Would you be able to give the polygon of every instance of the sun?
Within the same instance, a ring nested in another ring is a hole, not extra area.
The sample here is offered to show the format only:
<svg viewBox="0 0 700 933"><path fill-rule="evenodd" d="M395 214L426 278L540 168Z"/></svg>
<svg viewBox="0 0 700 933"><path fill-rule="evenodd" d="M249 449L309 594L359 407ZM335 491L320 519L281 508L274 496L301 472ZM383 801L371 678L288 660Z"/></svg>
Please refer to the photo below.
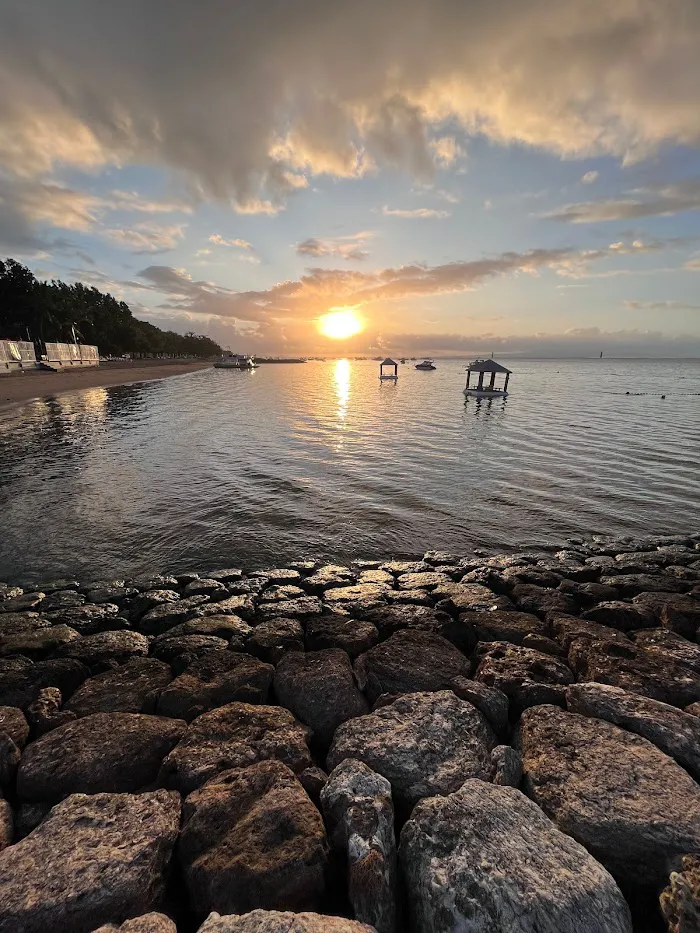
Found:
<svg viewBox="0 0 700 933"><path fill-rule="evenodd" d="M322 335L335 339L346 339L355 335L364 329L364 322L358 313L352 308L333 309L319 318L318 325Z"/></svg>

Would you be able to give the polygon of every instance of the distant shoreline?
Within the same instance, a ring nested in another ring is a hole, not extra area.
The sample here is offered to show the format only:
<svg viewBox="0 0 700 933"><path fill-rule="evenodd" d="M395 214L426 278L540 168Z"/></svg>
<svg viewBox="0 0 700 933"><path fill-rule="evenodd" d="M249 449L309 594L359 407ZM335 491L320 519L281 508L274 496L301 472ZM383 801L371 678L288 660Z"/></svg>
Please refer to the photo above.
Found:
<svg viewBox="0 0 700 933"><path fill-rule="evenodd" d="M45 372L28 372L23 375L0 376L0 413L4 414L20 407L28 402L87 389L113 387L141 381L149 381L193 372L210 367L211 363L207 361L155 360L109 362L101 363L99 368L83 369L57 373Z"/></svg>

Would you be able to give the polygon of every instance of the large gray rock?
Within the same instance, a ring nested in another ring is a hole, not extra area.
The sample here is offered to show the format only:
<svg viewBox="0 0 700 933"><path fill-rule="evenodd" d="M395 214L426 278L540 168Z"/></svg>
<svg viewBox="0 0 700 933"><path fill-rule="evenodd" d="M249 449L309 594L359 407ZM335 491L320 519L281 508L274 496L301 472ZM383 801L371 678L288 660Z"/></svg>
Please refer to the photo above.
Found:
<svg viewBox="0 0 700 933"><path fill-rule="evenodd" d="M17 790L21 798L32 801L56 801L72 793L133 792L154 781L162 761L184 734L187 727L183 721L152 716L124 713L97 713L63 725L28 745L22 756L17 775Z"/></svg>
<svg viewBox="0 0 700 933"><path fill-rule="evenodd" d="M204 604L208 602L208 597L204 595L198 595L175 601L167 601L159 603L145 613L138 622L138 629L147 634L159 635L179 624L198 614ZM222 605L218 602L217 607Z"/></svg>
<svg viewBox="0 0 700 933"><path fill-rule="evenodd" d="M196 661L214 651L226 651L230 644L224 639L215 636L191 634L172 638L161 636L151 645L151 655L169 664L175 675L179 675Z"/></svg>
<svg viewBox="0 0 700 933"><path fill-rule="evenodd" d="M274 673L274 668L247 654L223 650L210 651L194 662L162 691L157 702L158 715L184 719L189 722L208 710L238 700L243 702L262 703L266 701Z"/></svg>
<svg viewBox="0 0 700 933"><path fill-rule="evenodd" d="M171 602L177 602L180 598L179 593L171 589L154 589L142 593L134 598L129 609L129 617L132 621L136 621L147 612L159 605Z"/></svg>
<svg viewBox="0 0 700 933"><path fill-rule="evenodd" d="M193 910L201 918L213 910L226 913L242 913L256 908L300 910L315 907L323 894L328 845L322 818L293 773L282 762L269 760L243 768L223 772L187 797L184 806L184 823L179 842L178 853Z"/></svg>
<svg viewBox="0 0 700 933"><path fill-rule="evenodd" d="M394 814L390 782L359 761L346 758L331 774L321 793L321 802L333 845L342 855L347 866L348 894L355 918L374 927L378 933L393 933L397 928L396 845L394 831Z"/></svg>
<svg viewBox="0 0 700 933"><path fill-rule="evenodd" d="M354 666L358 684L372 703L383 693L395 694L446 689L453 679L469 673L469 663L462 653L446 639L428 632L402 630L397 632L386 641L372 648L357 659Z"/></svg>
<svg viewBox="0 0 700 933"><path fill-rule="evenodd" d="M490 753L497 743L496 737L484 716L468 702L459 699L450 690L431 693L416 693L402 696L371 714L348 721L337 729L327 760L328 768L332 770L347 758L359 760L389 780L398 801L411 805L423 797L452 792L471 776L488 781L490 774Z"/></svg>
<svg viewBox="0 0 700 933"><path fill-rule="evenodd" d="M454 613L478 611L509 610L514 609L513 604L508 597L494 593L485 586L477 583L447 583L436 587L433 591L433 596L440 600L440 607Z"/></svg>
<svg viewBox="0 0 700 933"><path fill-rule="evenodd" d="M263 621L276 617L283 617L294 618L303 620L323 613L323 605L318 597L310 596L299 597L299 598L261 604L258 608L258 614Z"/></svg>
<svg viewBox="0 0 700 933"><path fill-rule="evenodd" d="M700 627L700 600L688 595L663 594L656 592L645 592L634 597L633 602L637 606L651 612L664 628L690 639L694 639Z"/></svg>
<svg viewBox="0 0 700 933"><path fill-rule="evenodd" d="M72 641L79 640L80 636L76 630L65 625L56 625L49 628L38 628L34 630L25 629L13 634L7 634L0 636L0 657L12 655L21 655L28 658L42 658L57 651L62 646L66 645Z"/></svg>
<svg viewBox="0 0 700 933"><path fill-rule="evenodd" d="M479 663L473 679L499 690L510 698L515 710L520 711L526 708L543 703L564 703L564 687L573 682L575 678L569 668L561 661L547 654L519 645L514 645L507 642L487 642L479 645L477 652Z"/></svg>
<svg viewBox="0 0 700 933"><path fill-rule="evenodd" d="M299 620L277 617L266 621L255 627L245 641L245 650L249 653L268 663L277 664L284 655L293 651L304 652L304 630Z"/></svg>
<svg viewBox="0 0 700 933"><path fill-rule="evenodd" d="M328 649L322 651L305 653L293 652L285 655L280 661L275 672L274 687L279 702L288 709L302 722L312 729L315 737L322 745L329 746L338 725L350 719L368 713L369 707L365 698L356 685L350 660L346 653L340 650Z"/></svg>
<svg viewBox="0 0 700 933"><path fill-rule="evenodd" d="M23 748L29 735L29 725L22 711L16 707L0 706L0 733L6 733L9 737L19 748Z"/></svg>
<svg viewBox="0 0 700 933"><path fill-rule="evenodd" d="M509 718L509 701L507 696L499 690L480 682L463 677L458 677L451 683L451 689L459 698L467 701L477 708L487 719L498 735L504 732L508 724Z"/></svg>
<svg viewBox="0 0 700 933"><path fill-rule="evenodd" d="M700 674L700 644L694 643L675 633L662 628L648 629L633 633L631 637L636 645L644 650L647 656L658 660L663 663L669 661L689 668L695 672Z"/></svg>
<svg viewBox="0 0 700 933"><path fill-rule="evenodd" d="M700 855L688 855L683 858L678 870L671 873L669 883L660 896L660 904L663 915L668 925L668 933L696 933L700 928Z"/></svg>
<svg viewBox="0 0 700 933"><path fill-rule="evenodd" d="M629 640L626 635L615 629L600 624L593 621L565 614L556 613L549 617L553 638L567 651L573 642L579 639L586 638L592 640L629 645Z"/></svg>
<svg viewBox="0 0 700 933"><path fill-rule="evenodd" d="M75 692L64 708L80 717L96 713L124 712L129 713L154 713L158 694L173 678L171 668L161 660L137 657L114 669L90 678Z"/></svg>
<svg viewBox="0 0 700 933"><path fill-rule="evenodd" d="M118 616L119 608L116 604L108 603L99 605L86 604L82 606L58 610L47 614L46 618L51 621L53 626L66 625L74 629L83 636L94 634L100 632L122 628L126 625L126 621Z"/></svg>
<svg viewBox="0 0 700 933"><path fill-rule="evenodd" d="M29 836L0 853L0 933L90 933L102 924L122 920L158 908L163 896L168 868L180 823L180 800L177 794L160 790L136 796L103 794L93 796L75 795L57 805Z"/></svg>
<svg viewBox="0 0 700 933"><path fill-rule="evenodd" d="M222 916L213 912L199 929L198 933L375 933L372 928L362 923L340 917L328 916L307 912L298 913L256 910L241 916Z"/></svg>
<svg viewBox="0 0 700 933"><path fill-rule="evenodd" d="M163 634L155 637L152 643L154 647L166 640L193 635L211 636L221 638L229 641L235 637L246 637L252 631L252 627L246 622L234 614L216 614L202 617L198 616L175 626Z"/></svg>
<svg viewBox="0 0 700 933"><path fill-rule="evenodd" d="M177 933L177 929L173 921L164 914L156 912L149 913L129 920L120 925L110 923L101 927L93 933Z"/></svg>
<svg viewBox="0 0 700 933"><path fill-rule="evenodd" d="M682 854L700 849L700 787L680 766L645 739L606 722L563 711L554 706L542 706L525 711L521 720L520 735L526 791L561 830L579 841L620 880L636 884L665 884L668 864Z"/></svg>
<svg viewBox="0 0 700 933"><path fill-rule="evenodd" d="M306 625L306 650L313 651L334 648L346 651L349 656L353 659L376 644L379 639L379 633L376 626L369 621L352 619L345 615L334 613L328 613L308 619Z"/></svg>
<svg viewBox="0 0 700 933"><path fill-rule="evenodd" d="M656 624L653 614L641 606L618 600L612 600L598 603L583 613L583 618L593 621L599 624L625 632L652 627Z"/></svg>
<svg viewBox="0 0 700 933"><path fill-rule="evenodd" d="M214 615L229 614L235 615L247 621L253 618L255 611L255 607L253 597L247 594L234 595L207 605L201 605L196 612L196 617L205 617Z"/></svg>
<svg viewBox="0 0 700 933"><path fill-rule="evenodd" d="M263 760L274 759L281 761L298 775L312 764L307 744L308 730L297 722L291 713L279 707L256 706L240 702L235 702L198 717L189 727L184 737L163 762L159 779L161 784L188 793L223 771L247 766Z"/></svg>
<svg viewBox="0 0 700 933"><path fill-rule="evenodd" d="M593 683L580 683L569 686L566 692L567 707L569 711L613 723L646 738L688 770L696 779L700 781L700 718L658 701L608 685Z"/></svg>
<svg viewBox="0 0 700 933"><path fill-rule="evenodd" d="M412 629L425 632L439 632L443 626L452 619L448 614L434 609L430 606L416 605L403 605L399 604L379 607L368 612L363 615L364 620L375 626L382 640L403 629Z"/></svg>
<svg viewBox="0 0 700 933"><path fill-rule="evenodd" d="M148 639L135 631L118 631L98 633L74 640L64 645L56 651L56 657L69 658L79 661L95 672L107 670L136 657L145 657L149 650Z"/></svg>
<svg viewBox="0 0 700 933"><path fill-rule="evenodd" d="M420 801L401 833L400 857L407 890L411 929L433 933L564 933L632 933L630 912L612 877L577 842L557 830L540 809L515 788L494 786L478 780L468 780L454 794Z"/></svg>

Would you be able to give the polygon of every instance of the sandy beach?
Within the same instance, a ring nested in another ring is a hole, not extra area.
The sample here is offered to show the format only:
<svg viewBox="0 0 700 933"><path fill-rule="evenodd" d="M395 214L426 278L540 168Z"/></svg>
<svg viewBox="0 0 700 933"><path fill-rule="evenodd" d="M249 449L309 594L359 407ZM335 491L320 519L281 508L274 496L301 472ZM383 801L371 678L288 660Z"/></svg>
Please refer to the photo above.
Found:
<svg viewBox="0 0 700 933"><path fill-rule="evenodd" d="M6 411L33 399L49 397L62 393L97 387L107 387L141 381L158 379L192 372L211 366L209 362L202 361L166 360L153 360L102 362L98 368L55 373L49 372L31 372L0 377L0 411Z"/></svg>

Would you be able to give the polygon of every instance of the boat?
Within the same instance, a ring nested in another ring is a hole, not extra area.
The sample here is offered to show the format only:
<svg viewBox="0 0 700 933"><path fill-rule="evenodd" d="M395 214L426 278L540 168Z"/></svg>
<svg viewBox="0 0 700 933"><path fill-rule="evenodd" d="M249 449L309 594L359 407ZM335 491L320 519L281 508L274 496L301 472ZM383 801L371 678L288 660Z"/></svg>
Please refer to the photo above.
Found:
<svg viewBox="0 0 700 933"><path fill-rule="evenodd" d="M400 362L402 363L400 364L406 364L407 361L406 358L401 358Z"/></svg>
<svg viewBox="0 0 700 933"><path fill-rule="evenodd" d="M465 396L480 398L505 398L508 394L508 387L511 371L504 366L492 359L477 359L467 366L467 383L463 391ZM500 389L496 384L496 378L498 374L505 374L504 385ZM470 385L472 373L478 373L478 380L476 385ZM488 384L484 385L484 377L487 373L491 375Z"/></svg>
<svg viewBox="0 0 700 933"><path fill-rule="evenodd" d="M233 369L250 371L257 367L257 363L250 356L243 354L237 354L229 353L224 355L214 363L214 368Z"/></svg>
<svg viewBox="0 0 700 933"><path fill-rule="evenodd" d="M420 370L428 371L429 370L436 370L436 366L435 366L433 361L427 359L422 362L415 365L415 369Z"/></svg>

